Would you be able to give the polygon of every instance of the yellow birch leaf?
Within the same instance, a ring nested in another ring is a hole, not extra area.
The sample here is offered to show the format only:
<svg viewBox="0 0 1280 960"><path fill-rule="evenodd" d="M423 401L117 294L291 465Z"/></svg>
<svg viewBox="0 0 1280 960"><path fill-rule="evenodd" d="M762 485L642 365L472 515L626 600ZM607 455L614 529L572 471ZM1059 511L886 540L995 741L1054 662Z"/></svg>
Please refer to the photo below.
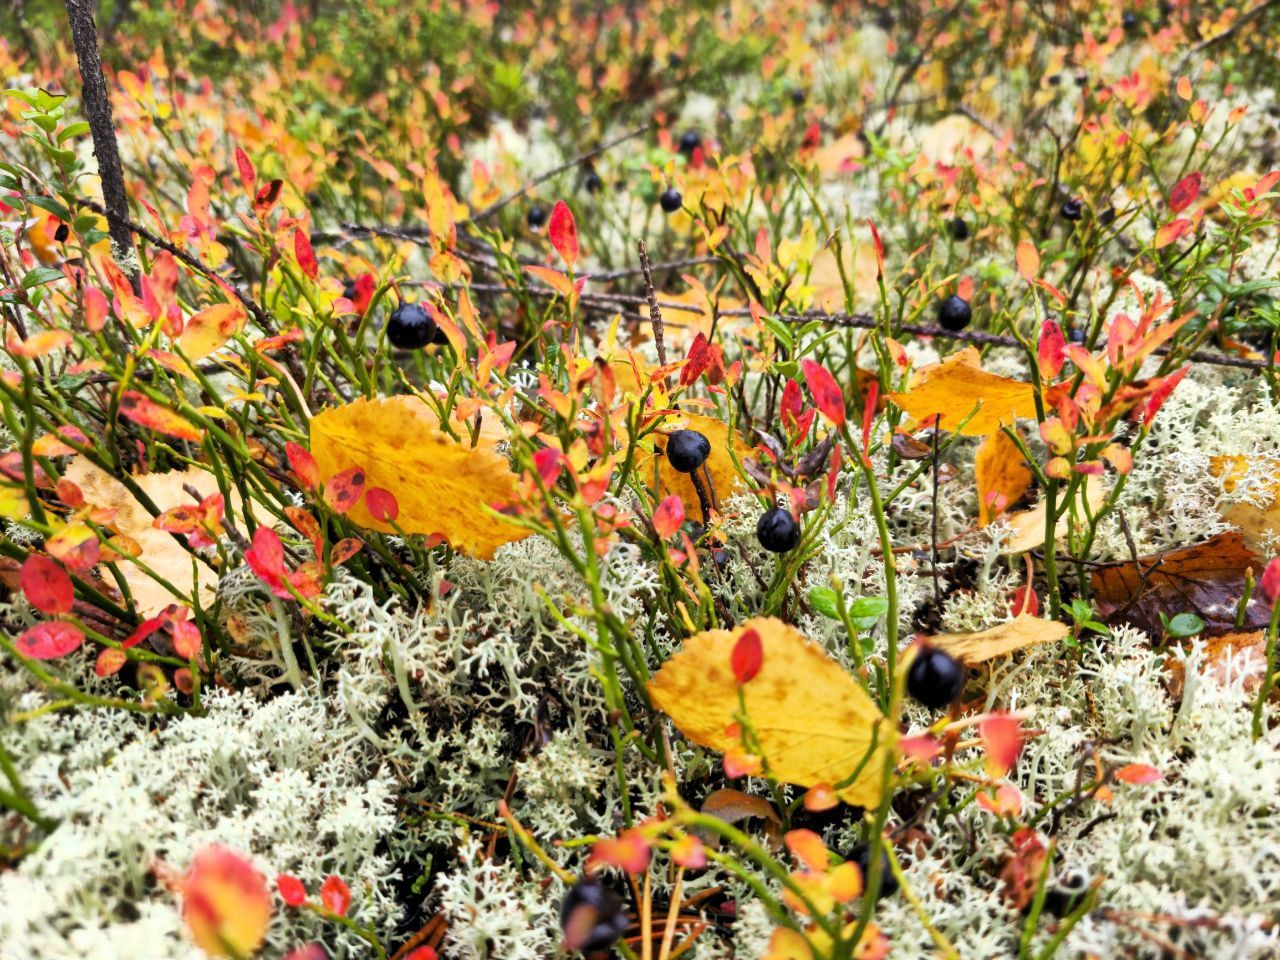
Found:
<svg viewBox="0 0 1280 960"><path fill-rule="evenodd" d="M408 534L440 535L456 550L481 559L491 559L498 546L527 537L528 531L485 510L486 506L502 506L517 499L517 480L505 457L495 451L497 438L505 438L505 433L483 430L474 448L460 428L461 441L453 439L440 427L438 417L420 398L402 395L354 402L324 411L311 420L311 451L318 464L323 483L348 468L360 467L365 473L365 488L380 487L392 492L400 509L395 525ZM346 514L356 525L384 532L394 532L393 526L374 519L362 500Z"/></svg>
<svg viewBox="0 0 1280 960"><path fill-rule="evenodd" d="M1028 418L1036 416L1032 384L1004 378L981 369L975 362L976 351L963 350L939 363L919 370L917 381L905 393L889 392L890 399L917 421L924 421L938 414L940 429L956 430L959 423L973 411L978 410L958 432L968 436L985 436L998 431L1001 425L1011 423L1018 417Z"/></svg>
<svg viewBox="0 0 1280 960"><path fill-rule="evenodd" d="M1002 431L997 431L985 437L976 450L974 468L979 504L979 526L986 526L993 520L996 514L1015 504L1025 496L1032 482L1032 476L1017 445ZM1003 496L1003 505L993 502Z"/></svg>
<svg viewBox="0 0 1280 960"><path fill-rule="evenodd" d="M204 358L222 346L228 339L242 328L245 318L244 310L238 304L222 303L205 308L188 319L177 341L178 345L189 360L198 360Z"/></svg>
<svg viewBox="0 0 1280 960"><path fill-rule="evenodd" d="M1012 530L1012 535L1001 551L1006 554L1016 554L1039 548L1044 545L1047 508L1042 499L1035 507L1014 514L1006 515L1003 519ZM1099 481L1090 475L1085 482L1085 494L1091 510L1097 510L1105 499L1107 492ZM1064 539L1069 531L1071 519L1068 511L1058 519L1055 530L1056 539Z"/></svg>
<svg viewBox="0 0 1280 960"><path fill-rule="evenodd" d="M742 488L743 482L730 451L730 427L722 421L700 414L682 413L668 418L662 428L669 433L679 429L695 430L706 436L712 446L705 466L711 477L712 487L708 494L717 510L734 493ZM700 501L690 476L671 467L665 456L638 453L636 459L638 474L651 488L655 488L656 471L656 499L660 500L674 493L680 497L688 516L701 517ZM750 452L750 448L735 434L732 439L732 448L739 460ZM662 434L654 434L655 447L665 452L667 437ZM705 483L705 475L700 468L698 472L701 481Z"/></svg>
<svg viewBox="0 0 1280 960"><path fill-rule="evenodd" d="M1033 282L1040 269L1040 256L1033 242L1025 239L1019 242L1016 251L1016 261L1018 272L1027 283Z"/></svg>
<svg viewBox="0 0 1280 960"><path fill-rule="evenodd" d="M177 592L172 592L137 565L123 558L115 563L124 578L141 617L153 617L175 602L193 606L193 593L198 593L201 606L207 609L214 603L218 575L201 561L195 560L175 535L153 527L155 517L134 496L125 484L83 457L76 457L65 470L64 477L79 486L87 503L99 508L115 511L109 525L140 548L136 558L172 585ZM177 506L195 504L194 498L183 488L190 486L203 498L220 492L214 474L196 467L184 470L140 475L131 478L161 512ZM238 511L239 499L233 488L225 509L228 514Z"/></svg>
<svg viewBox="0 0 1280 960"><path fill-rule="evenodd" d="M864 689L817 644L812 643L792 627L775 618L754 618L731 630L709 630L690 637L648 684L653 703L670 717L682 734L701 745L724 753L741 743L729 730L739 710L739 688L731 667L731 654L740 635L754 629L760 636L763 655L760 671L741 688L746 714L770 773L778 781L805 786L840 783L857 772L855 780L837 793L848 804L873 808L881 802L885 768L896 743L895 733Z"/></svg>
<svg viewBox="0 0 1280 960"><path fill-rule="evenodd" d="M1262 505L1241 501L1221 505L1220 512L1221 518L1240 530L1248 546L1256 552L1265 555L1270 542L1275 533L1280 532L1280 483L1269 479L1264 472L1262 482L1264 489L1271 495L1262 497ZM1244 456L1213 456L1209 462L1212 476L1222 478L1223 490L1229 494L1235 492L1237 485L1246 480L1250 470L1250 462Z"/></svg>
<svg viewBox="0 0 1280 960"><path fill-rule="evenodd" d="M928 645L941 649L967 664L977 664L1031 646L1060 640L1069 633L1068 628L1062 622L1043 619L1023 613L1014 619L981 632L942 634L927 638Z"/></svg>

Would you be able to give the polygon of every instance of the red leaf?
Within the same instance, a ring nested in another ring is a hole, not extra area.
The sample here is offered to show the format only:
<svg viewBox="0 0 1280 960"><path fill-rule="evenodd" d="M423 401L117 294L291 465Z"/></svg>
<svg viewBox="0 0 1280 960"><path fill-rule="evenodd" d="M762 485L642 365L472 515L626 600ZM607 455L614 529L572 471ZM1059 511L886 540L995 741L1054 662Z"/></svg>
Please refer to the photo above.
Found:
<svg viewBox="0 0 1280 960"><path fill-rule="evenodd" d="M1021 750L1023 739L1023 734L1020 718L1007 714L991 714L982 719L979 725L979 735L986 753L986 768L988 776L994 779L1002 777L1012 768Z"/></svg>
<svg viewBox="0 0 1280 960"><path fill-rule="evenodd" d="M84 641L84 634L73 625L59 621L51 621L38 624L24 632L17 640L16 647L19 654L33 659L44 660L56 659L77 649Z"/></svg>
<svg viewBox="0 0 1280 960"><path fill-rule="evenodd" d="M260 188L254 199L254 206L255 212L260 218L267 216L278 200L283 183L281 179L274 179Z"/></svg>
<svg viewBox="0 0 1280 960"><path fill-rule="evenodd" d="M287 506L284 511L291 524L311 542L317 556L321 554L323 549L323 540L319 524L313 515L301 508L293 506Z"/></svg>
<svg viewBox="0 0 1280 960"><path fill-rule="evenodd" d="M632 875L645 871L650 859L650 845L638 828L631 828L624 831L616 838L604 838L594 844L588 860L589 867L595 864L603 864L616 867Z"/></svg>
<svg viewBox="0 0 1280 960"><path fill-rule="evenodd" d="M1269 562L1261 579L1260 584L1263 594L1273 607L1280 597L1280 557L1276 557Z"/></svg>
<svg viewBox="0 0 1280 960"><path fill-rule="evenodd" d="M314 489L320 483L320 472L317 462L311 453L293 441L287 441L285 449L290 466L303 489L310 490Z"/></svg>
<svg viewBox="0 0 1280 960"><path fill-rule="evenodd" d="M285 569L283 545L273 530L266 526L258 526L253 538L253 546L244 553L245 560L256 575L268 585L276 596L287 597L292 596L283 585Z"/></svg>
<svg viewBox="0 0 1280 960"><path fill-rule="evenodd" d="M1170 191L1169 205L1172 212L1178 213L1190 206L1198 197L1201 189L1202 181L1202 172L1196 171L1181 179Z"/></svg>
<svg viewBox="0 0 1280 960"><path fill-rule="evenodd" d="M827 369L812 359L804 359L801 364L807 385L816 405L821 413L839 429L845 421L844 397L834 378Z"/></svg>
<svg viewBox="0 0 1280 960"><path fill-rule="evenodd" d="M238 169L241 182L247 193L252 193L253 187L256 180L256 172L250 159L242 148L237 146L235 150L235 159Z"/></svg>
<svg viewBox="0 0 1280 960"><path fill-rule="evenodd" d="M873 379L868 386L862 421L862 457L864 465L870 470L871 467L869 452L871 432L878 404L879 382Z"/></svg>
<svg viewBox="0 0 1280 960"><path fill-rule="evenodd" d="M1116 781L1132 784L1147 784L1163 779L1163 773L1153 766L1146 764L1127 764L1116 770L1114 774Z"/></svg>
<svg viewBox="0 0 1280 960"><path fill-rule="evenodd" d="M28 601L42 613L56 616L69 613L74 605L74 587L71 579L63 568L48 557L41 554L30 554L22 566L20 576L20 586Z"/></svg>
<svg viewBox="0 0 1280 960"><path fill-rule="evenodd" d="M198 628L193 622L174 617L169 620L172 631L172 641L175 653L180 657L188 660L198 656L202 648L202 639Z"/></svg>
<svg viewBox="0 0 1280 960"><path fill-rule="evenodd" d="M685 513L683 503L678 494L672 494L663 500L654 511L653 524L660 538L664 540L670 537L676 533L685 519Z"/></svg>
<svg viewBox="0 0 1280 960"><path fill-rule="evenodd" d="M128 658L122 649L107 647L100 651L95 664L95 674L99 677L105 677L114 675L122 669Z"/></svg>
<svg viewBox="0 0 1280 960"><path fill-rule="evenodd" d="M58 532L45 541L45 549L54 558L70 569L80 571L90 569L100 561L100 546L96 534L87 524L77 522L61 528Z"/></svg>
<svg viewBox="0 0 1280 960"><path fill-rule="evenodd" d="M736 640L731 656L731 666L738 683L745 684L754 678L759 672L762 666L763 654L761 636L756 629L748 629Z"/></svg>
<svg viewBox="0 0 1280 960"><path fill-rule="evenodd" d="M377 487L370 487L365 494L365 505L374 520L384 523L392 523L397 519L399 511L398 502L394 494L385 488Z"/></svg>
<svg viewBox="0 0 1280 960"><path fill-rule="evenodd" d="M1037 358L1042 380L1051 381L1057 377L1066 360L1066 343L1061 329L1055 321L1047 320L1042 326L1037 351Z"/></svg>
<svg viewBox="0 0 1280 960"><path fill-rule="evenodd" d="M357 554L363 548L363 543L355 538L345 538L334 545L330 558L331 566L340 566Z"/></svg>
<svg viewBox="0 0 1280 960"><path fill-rule="evenodd" d="M358 503L363 493L366 476L362 467L351 467L335 475L326 485L324 492L324 500L336 513L344 515Z"/></svg>
<svg viewBox="0 0 1280 960"><path fill-rule="evenodd" d="M872 235L877 263L877 280L883 278L885 257L885 249L882 241L875 224L869 217L866 221L870 229Z"/></svg>
<svg viewBox="0 0 1280 960"><path fill-rule="evenodd" d="M312 281L318 278L318 266L312 246L308 235L300 229L295 229L294 234L294 248L297 261L304 274Z"/></svg>
<svg viewBox="0 0 1280 960"><path fill-rule="evenodd" d="M304 885L300 879L292 875L282 873L277 875L276 880L278 890L282 899L287 905L296 907L306 902L307 898L307 893Z"/></svg>
<svg viewBox="0 0 1280 960"><path fill-rule="evenodd" d="M680 384L685 387L695 382L706 370L710 362L710 354L709 345L706 337L703 333L699 332L692 343L684 366L680 374Z"/></svg>
<svg viewBox="0 0 1280 960"><path fill-rule="evenodd" d="M560 451L551 447L545 447L534 453L534 462L535 468L544 485L550 487L557 481L562 472L563 466L563 457Z"/></svg>
<svg viewBox="0 0 1280 960"><path fill-rule="evenodd" d="M562 200L558 200L554 207L548 222L548 236L553 246L571 270L575 265L579 255L578 233L575 220L569 206Z"/></svg>
<svg viewBox="0 0 1280 960"><path fill-rule="evenodd" d="M327 909L338 916L345 915L350 905L351 895L348 885L339 877L335 875L330 875L323 881L320 892L322 905Z"/></svg>
<svg viewBox="0 0 1280 960"><path fill-rule="evenodd" d="M165 435L198 443L202 438L202 432L181 415L154 402L144 395L135 391L126 391L121 395L118 409L121 416L146 428Z"/></svg>
<svg viewBox="0 0 1280 960"><path fill-rule="evenodd" d="M1009 606L1010 612L1015 617L1024 613L1034 617L1039 615L1040 603L1037 594L1030 585L1023 585L1014 590Z"/></svg>
<svg viewBox="0 0 1280 960"><path fill-rule="evenodd" d="M803 400L799 385L794 379L787 379L780 401L780 411L783 427L793 434L798 432L799 420L800 416L803 411Z"/></svg>
<svg viewBox="0 0 1280 960"><path fill-rule="evenodd" d="M905 757L923 765L928 765L942 750L941 744L931 735L925 733L901 738L898 742L898 748Z"/></svg>
<svg viewBox="0 0 1280 960"><path fill-rule="evenodd" d="M1159 384L1148 397L1142 413L1141 419L1144 426L1149 425L1156 415L1163 404L1190 369L1188 365L1161 379Z"/></svg>

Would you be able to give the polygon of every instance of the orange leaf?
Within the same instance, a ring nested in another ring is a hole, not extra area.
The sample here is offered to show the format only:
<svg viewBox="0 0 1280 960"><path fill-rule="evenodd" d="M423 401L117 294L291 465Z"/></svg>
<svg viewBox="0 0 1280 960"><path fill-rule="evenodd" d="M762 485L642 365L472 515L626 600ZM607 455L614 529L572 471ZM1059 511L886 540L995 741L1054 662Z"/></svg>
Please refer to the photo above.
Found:
<svg viewBox="0 0 1280 960"><path fill-rule="evenodd" d="M212 957L246 957L252 955L263 943L272 912L271 897L264 878L246 859L224 847L213 846L197 853L182 883L183 915L197 945Z"/></svg>
<svg viewBox="0 0 1280 960"><path fill-rule="evenodd" d="M937 364L919 370L916 381L907 392L887 394L892 401L918 421L925 421L937 415L941 430L956 430L961 420L977 409L959 432L968 436L985 436L998 430L1002 424L1012 423L1017 417L1035 417L1034 393L1031 384L1009 379L981 370L976 349L967 348Z"/></svg>
<svg viewBox="0 0 1280 960"><path fill-rule="evenodd" d="M673 494L664 499L654 511L653 524L660 538L665 540L674 534L685 520L685 513L683 503L677 495Z"/></svg>
<svg viewBox="0 0 1280 960"><path fill-rule="evenodd" d="M1031 485L1032 475L1015 443L1002 431L996 431L985 438L976 450L974 468L978 496L979 526L987 526L997 514L1013 506L1025 496Z"/></svg>
<svg viewBox="0 0 1280 960"><path fill-rule="evenodd" d="M176 412L158 404L137 391L126 391L120 398L118 410L121 416L145 428L175 438L196 442L202 439L203 433L184 417Z"/></svg>
<svg viewBox="0 0 1280 960"><path fill-rule="evenodd" d="M245 317L244 311L236 304L224 303L209 306L188 319L176 343L190 360L199 360L212 353L243 328Z"/></svg>
<svg viewBox="0 0 1280 960"><path fill-rule="evenodd" d="M1193 224L1189 219L1180 218L1172 221L1159 228L1154 238L1153 245L1155 249L1161 249L1175 242L1192 229Z"/></svg>
<svg viewBox="0 0 1280 960"><path fill-rule="evenodd" d="M1040 256L1033 242L1025 239L1019 242L1016 251L1016 262L1018 271L1021 277L1030 284L1034 280L1039 271L1040 265Z"/></svg>

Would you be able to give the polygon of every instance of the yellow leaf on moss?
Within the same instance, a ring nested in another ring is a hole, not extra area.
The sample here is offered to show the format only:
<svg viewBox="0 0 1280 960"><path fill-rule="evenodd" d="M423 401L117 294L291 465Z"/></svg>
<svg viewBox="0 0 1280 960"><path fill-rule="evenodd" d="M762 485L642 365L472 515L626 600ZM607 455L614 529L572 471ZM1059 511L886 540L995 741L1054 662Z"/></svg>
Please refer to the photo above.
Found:
<svg viewBox="0 0 1280 960"><path fill-rule="evenodd" d="M1001 430L985 437L976 450L974 468L979 504L979 526L985 526L991 522L995 515L1020 501L1026 494L1032 482L1032 476L1016 444Z"/></svg>
<svg viewBox="0 0 1280 960"><path fill-rule="evenodd" d="M1066 636L1069 631L1064 623L1048 620L1022 613L1014 619L981 632L942 634L927 638L928 645L941 649L967 664L977 664L1030 646L1057 641Z"/></svg>
<svg viewBox="0 0 1280 960"><path fill-rule="evenodd" d="M820 783L837 784L858 772L856 779L837 792L844 802L873 809L881 801L885 767L893 748L896 735L861 685L817 645L777 618L754 618L731 630L709 630L689 638L653 678L648 688L655 705L668 715L686 738L722 753L741 743L729 730L739 709L738 685L731 667L731 655L738 638L749 629L759 632L763 655L760 672L742 687L746 713L771 776L780 781L808 787Z"/></svg>
<svg viewBox="0 0 1280 960"><path fill-rule="evenodd" d="M680 429L694 430L706 436L712 447L705 466L711 477L712 489L708 493L717 509L734 493L742 489L743 481L737 470L731 448L739 461L751 450L735 433L731 439L728 423L700 414L682 413L668 418L662 429L668 433ZM674 493L680 497L688 516L701 517L700 504L695 487L688 474L680 473L671 467L665 455L655 456L641 453L636 459L639 476L653 489L656 475L655 498L661 500ZM665 452L667 437L663 434L654 434L655 447ZM700 479L705 483L705 474L699 469Z"/></svg>
<svg viewBox="0 0 1280 960"><path fill-rule="evenodd" d="M487 511L484 507L505 505L517 497L517 480L507 461L495 448L500 432L483 431L474 448L460 428L461 441L453 439L440 427L437 415L418 397L404 395L359 401L324 411L311 420L311 451L319 466L322 483L349 468L360 467L365 473L365 490L375 486L392 492L400 506L396 523L405 533L442 536L455 550L483 559L491 559L498 546L526 537L528 531ZM383 532L395 532L392 526L374 519L362 500L346 515L358 525Z"/></svg>
<svg viewBox="0 0 1280 960"><path fill-rule="evenodd" d="M116 567L124 578L141 617L153 617L175 602L193 606L193 593L197 593L202 608L212 607L219 576L201 561L193 561L192 555L174 535L154 527L155 518L121 481L81 456L71 461L63 476L78 486L88 505L115 512L108 524L140 549L136 558L174 587L174 593L128 559L117 560ZM192 505L196 501L184 487L192 487L203 498L220 492L214 474L196 467L184 470L134 476L133 481L161 512L182 505ZM228 514L238 510L239 499L232 487L232 495L225 507Z"/></svg>
<svg viewBox="0 0 1280 960"><path fill-rule="evenodd" d="M1261 483L1264 493L1259 503L1240 501L1221 505L1220 512L1221 518L1239 529L1248 545L1257 552L1265 554L1272 537L1280 530L1280 482L1271 479L1262 472ZM1221 479L1223 490L1229 494L1234 493L1239 485L1249 481L1250 461L1242 456L1213 456L1210 461L1210 469L1213 476Z"/></svg>
<svg viewBox="0 0 1280 960"><path fill-rule="evenodd" d="M968 436L986 436L999 430L1002 424L1011 424L1018 417L1028 418L1036 416L1032 384L1005 378L980 369L976 349L967 348L937 364L921 369L914 384L904 393L889 393L891 400L918 422L940 415L940 429L955 431L962 420L977 409L958 432Z"/></svg>

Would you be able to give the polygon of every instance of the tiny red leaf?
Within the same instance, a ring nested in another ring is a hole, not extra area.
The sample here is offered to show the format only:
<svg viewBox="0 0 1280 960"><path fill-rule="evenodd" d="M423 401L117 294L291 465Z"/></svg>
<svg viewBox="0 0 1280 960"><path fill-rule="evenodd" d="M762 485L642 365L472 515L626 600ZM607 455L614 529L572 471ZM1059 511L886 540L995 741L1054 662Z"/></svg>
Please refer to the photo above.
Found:
<svg viewBox="0 0 1280 960"><path fill-rule="evenodd" d="M331 566L340 566L357 554L362 549L363 544L360 540L353 538L345 538L334 545L330 558Z"/></svg>
<svg viewBox="0 0 1280 960"><path fill-rule="evenodd" d="M320 483L320 474L317 462L311 453L293 441L287 441L286 446L286 453L290 466L303 489L310 490L315 488Z"/></svg>
<svg viewBox="0 0 1280 960"><path fill-rule="evenodd" d="M77 649L84 641L84 634L73 625L59 621L51 621L38 624L24 632L17 640L16 647L19 654L33 659L44 660L56 659Z"/></svg>
<svg viewBox="0 0 1280 960"><path fill-rule="evenodd" d="M365 471L360 467L351 467L333 476L325 486L324 501L338 514L345 514L357 504L363 494L366 477Z"/></svg>
<svg viewBox="0 0 1280 960"><path fill-rule="evenodd" d="M50 558L41 554L30 554L22 566L20 576L20 586L28 601L42 613L56 616L69 613L74 605L74 585L64 569Z"/></svg>
<svg viewBox="0 0 1280 960"><path fill-rule="evenodd" d="M246 192L251 193L256 179L256 172L250 159L243 149L237 146L235 152L235 158L241 182Z"/></svg>
<svg viewBox="0 0 1280 960"><path fill-rule="evenodd" d="M759 672L762 666L763 655L761 635L754 629L748 629L736 640L731 656L731 666L738 683L745 684L754 678Z"/></svg>
<svg viewBox="0 0 1280 960"><path fill-rule="evenodd" d="M563 200L558 200L554 207L548 222L548 236L553 246L570 268L574 267L579 255L578 233L574 217L568 206Z"/></svg>
<svg viewBox="0 0 1280 960"><path fill-rule="evenodd" d="M377 487L370 487L365 494L365 505L374 520L385 523L392 523L398 518L399 512L398 502L394 494L385 488Z"/></svg>
<svg viewBox="0 0 1280 960"><path fill-rule="evenodd" d="M1138 785L1152 783L1163 779L1163 774L1156 767L1146 764L1127 764L1116 770L1114 774L1116 780L1126 783Z"/></svg>
<svg viewBox="0 0 1280 960"><path fill-rule="evenodd" d="M295 229L294 234L294 248L297 261L304 274L312 281L318 278L318 264L308 235L302 229Z"/></svg>
<svg viewBox="0 0 1280 960"><path fill-rule="evenodd" d="M812 359L804 359L801 364L806 383L817 407L822 414L838 428L844 424L845 420L844 398L840 389L834 378L827 369Z"/></svg>
<svg viewBox="0 0 1280 960"><path fill-rule="evenodd" d="M679 495L673 494L664 499L655 509L653 517L653 524L660 538L664 540L675 534L686 519L683 503Z"/></svg>
<svg viewBox="0 0 1280 960"><path fill-rule="evenodd" d="M1202 172L1196 171L1182 178L1172 189L1169 196L1169 205L1172 212L1178 213L1190 206L1198 197L1201 189L1202 181Z"/></svg>
<svg viewBox="0 0 1280 960"><path fill-rule="evenodd" d="M322 883L320 892L322 905L331 912L340 916L345 915L350 905L351 895L348 885L339 877L335 875L329 875Z"/></svg>
<svg viewBox="0 0 1280 960"><path fill-rule="evenodd" d="M276 882L281 897L288 906L299 906L306 902L307 896L305 887L300 879L292 875L282 873L276 876Z"/></svg>

